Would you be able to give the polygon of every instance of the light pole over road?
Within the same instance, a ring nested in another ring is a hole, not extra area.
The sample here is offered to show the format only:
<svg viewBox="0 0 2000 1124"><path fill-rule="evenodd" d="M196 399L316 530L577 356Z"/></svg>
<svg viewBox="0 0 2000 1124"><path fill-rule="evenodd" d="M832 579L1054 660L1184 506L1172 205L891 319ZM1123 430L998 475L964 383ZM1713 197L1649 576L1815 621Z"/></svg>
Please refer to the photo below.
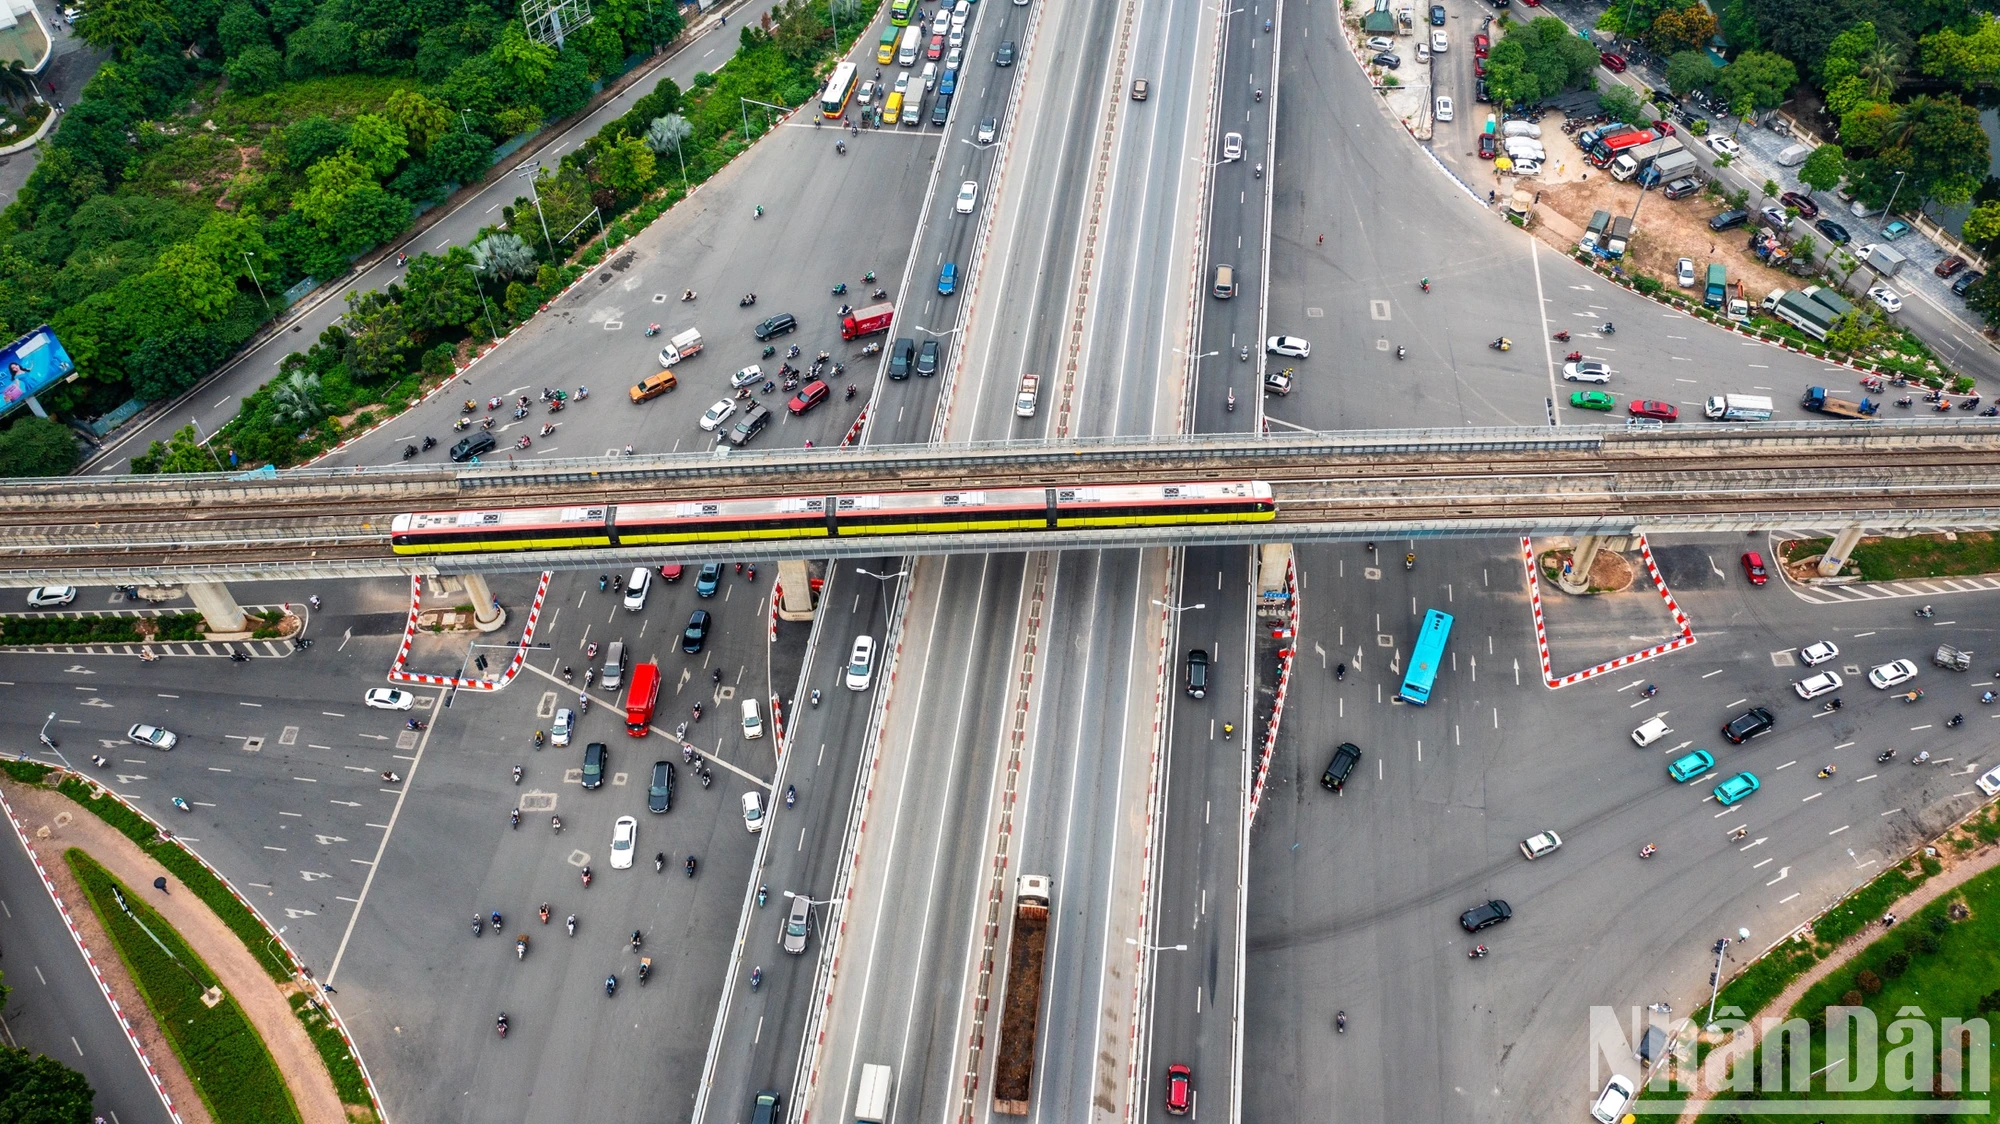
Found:
<svg viewBox="0 0 2000 1124"><path fill-rule="evenodd" d="M538 190L534 184L542 166L540 160L533 160L516 171L516 175L527 179L531 192L531 199L535 206L551 261L555 258L552 241L540 204Z"/></svg>
<svg viewBox="0 0 2000 1124"><path fill-rule="evenodd" d="M1165 601L1153 599L1152 604L1162 607L1172 613L1178 613L1205 608L1205 603L1199 603L1177 606Z"/></svg>

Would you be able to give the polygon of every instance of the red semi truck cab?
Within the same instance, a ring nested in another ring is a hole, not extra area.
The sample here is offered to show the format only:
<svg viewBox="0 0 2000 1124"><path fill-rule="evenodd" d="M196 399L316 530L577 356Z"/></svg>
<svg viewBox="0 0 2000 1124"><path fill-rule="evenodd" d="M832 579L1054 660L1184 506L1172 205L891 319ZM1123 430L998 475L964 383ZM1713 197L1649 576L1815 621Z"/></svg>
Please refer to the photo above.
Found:
<svg viewBox="0 0 2000 1124"><path fill-rule="evenodd" d="M1600 168L1608 166L1616 157L1628 149L1659 139L1651 129L1644 129L1606 138L1600 138L1590 149L1588 155L1592 163Z"/></svg>
<svg viewBox="0 0 2000 1124"><path fill-rule="evenodd" d="M868 335L887 332L892 324L894 312L893 303L885 301L856 309L841 319L841 335L843 340L851 340Z"/></svg>
<svg viewBox="0 0 2000 1124"><path fill-rule="evenodd" d="M627 724L628 735L642 738L648 734L659 691L660 681L659 669L656 663L648 662L637 665L633 670L626 697Z"/></svg>

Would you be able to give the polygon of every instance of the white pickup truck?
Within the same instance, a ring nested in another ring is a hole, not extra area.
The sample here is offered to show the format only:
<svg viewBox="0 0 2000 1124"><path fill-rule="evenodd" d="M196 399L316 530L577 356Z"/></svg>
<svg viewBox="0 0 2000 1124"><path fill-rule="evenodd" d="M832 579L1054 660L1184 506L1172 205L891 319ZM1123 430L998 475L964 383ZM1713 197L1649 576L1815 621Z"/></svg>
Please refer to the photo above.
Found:
<svg viewBox="0 0 2000 1124"><path fill-rule="evenodd" d="M1039 375L1025 372L1021 377L1017 397L1015 412L1018 417L1026 418L1035 416L1038 404L1039 384Z"/></svg>

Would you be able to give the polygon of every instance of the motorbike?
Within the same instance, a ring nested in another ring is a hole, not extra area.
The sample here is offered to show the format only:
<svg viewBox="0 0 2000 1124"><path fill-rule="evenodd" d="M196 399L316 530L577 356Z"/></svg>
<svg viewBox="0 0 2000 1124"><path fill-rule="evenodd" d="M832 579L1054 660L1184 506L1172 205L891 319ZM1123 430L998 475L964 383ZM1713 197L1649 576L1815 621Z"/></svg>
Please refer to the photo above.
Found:
<svg viewBox="0 0 2000 1124"><path fill-rule="evenodd" d="M481 421L481 429L490 431L495 424L495 420L490 414Z"/></svg>
<svg viewBox="0 0 2000 1124"><path fill-rule="evenodd" d="M1657 853L1657 847L1650 843L1643 846L1639 851L1639 857L1642 859L1649 859Z"/></svg>
<svg viewBox="0 0 2000 1124"><path fill-rule="evenodd" d="M1816 775L1820 779L1827 779L1835 775L1837 771L1837 767L1831 764L1819 770Z"/></svg>
<svg viewBox="0 0 2000 1124"><path fill-rule="evenodd" d="M191 807L185 799L176 796L171 799L172 805L178 810L184 812L191 812Z"/></svg>
<svg viewBox="0 0 2000 1124"><path fill-rule="evenodd" d="M1243 361L1247 362L1250 356L1250 350L1247 344L1239 347L1238 351L1239 361Z"/></svg>
<svg viewBox="0 0 2000 1124"><path fill-rule="evenodd" d="M1233 386L1227 391L1226 402L1226 412L1233 412L1236 406L1236 398L1233 391Z"/></svg>
<svg viewBox="0 0 2000 1124"><path fill-rule="evenodd" d="M1934 412L1943 413L1948 413L1951 409L1951 403L1946 400L1939 400L1933 407Z"/></svg>
<svg viewBox="0 0 2000 1124"><path fill-rule="evenodd" d="M590 884L592 880L592 871L587 864L580 870L580 878L583 886L587 888Z"/></svg>
<svg viewBox="0 0 2000 1124"><path fill-rule="evenodd" d="M659 323L650 323L644 331L644 336L649 338L658 334L661 329Z"/></svg>
<svg viewBox="0 0 2000 1124"><path fill-rule="evenodd" d="M844 155L846 151L846 146L844 140L836 140L836 152L840 155Z"/></svg>
<svg viewBox="0 0 2000 1124"><path fill-rule="evenodd" d="M461 408L463 414L471 414L476 412L478 407L475 400L469 399L463 403Z"/></svg>
<svg viewBox="0 0 2000 1124"><path fill-rule="evenodd" d="M1580 351L1571 351L1565 355L1565 362L1578 362L1584 357Z"/></svg>
<svg viewBox="0 0 2000 1124"><path fill-rule="evenodd" d="M455 432L461 432L470 427L471 423L470 419L461 417L454 422L452 427Z"/></svg>
<svg viewBox="0 0 2000 1124"><path fill-rule="evenodd" d="M1869 391L1879 393L1884 390L1886 384L1882 378L1875 376L1861 378L1860 383L1861 387Z"/></svg>
<svg viewBox="0 0 2000 1124"><path fill-rule="evenodd" d="M552 827L552 832L556 834L560 834L562 830L562 824L559 815L551 815Z"/></svg>
<svg viewBox="0 0 2000 1124"><path fill-rule="evenodd" d="M1964 719L1963 714L1955 714L1952 718L1948 720L1946 724L1947 728L1955 728L1963 723Z"/></svg>
<svg viewBox="0 0 2000 1124"><path fill-rule="evenodd" d="M437 446L437 438L430 436L425 436L421 444L421 448L426 451Z"/></svg>
<svg viewBox="0 0 2000 1124"><path fill-rule="evenodd" d="M679 299L683 302L689 302L696 299L696 291L691 289L686 289Z"/></svg>
<svg viewBox="0 0 2000 1124"><path fill-rule="evenodd" d="M787 359L800 357L801 352L799 346L795 344L789 346L787 353Z"/></svg>
<svg viewBox="0 0 2000 1124"><path fill-rule="evenodd" d="M1256 162L1253 166L1253 178L1261 179L1262 169L1262 162Z"/></svg>
<svg viewBox="0 0 2000 1124"><path fill-rule="evenodd" d="M546 437L552 434L556 428L555 423L549 422L545 422L539 433L540 436Z"/></svg>
<svg viewBox="0 0 2000 1124"><path fill-rule="evenodd" d="M753 967L749 977L749 986L753 992L757 991L761 985L762 973L761 975L761 966Z"/></svg>
<svg viewBox="0 0 2000 1124"><path fill-rule="evenodd" d="M632 934L630 945L631 949L635 952L639 951L642 945L642 934L640 930L635 929Z"/></svg>
<svg viewBox="0 0 2000 1124"><path fill-rule="evenodd" d="M415 731L419 731L425 728L426 724L421 719L411 718L406 721L406 728Z"/></svg>
<svg viewBox="0 0 2000 1124"><path fill-rule="evenodd" d="M1262 92L1261 88L1254 89L1253 98L1255 102L1261 103L1262 97Z"/></svg>
<svg viewBox="0 0 2000 1124"><path fill-rule="evenodd" d="M1406 554L1405 561L1405 566L1406 570L1413 570L1415 559L1414 553Z"/></svg>
<svg viewBox="0 0 2000 1124"><path fill-rule="evenodd" d="M1934 616L1933 606L1926 605L1913 611L1915 616L1919 618L1930 618Z"/></svg>
<svg viewBox="0 0 2000 1124"><path fill-rule="evenodd" d="M753 292L743 296L739 301L739 307L748 307L754 305L756 301L756 296Z"/></svg>
<svg viewBox="0 0 2000 1124"><path fill-rule="evenodd" d="M530 412L530 408L525 405L519 405L516 409L513 415L514 420L519 420L528 416Z"/></svg>
<svg viewBox="0 0 2000 1124"><path fill-rule="evenodd" d="M1489 952L1488 948L1482 944L1476 946L1468 952L1469 959L1476 959L1485 958Z"/></svg>
<svg viewBox="0 0 2000 1124"><path fill-rule="evenodd" d="M402 459L410 459L416 456L419 451L416 445L407 445L402 453Z"/></svg>
<svg viewBox="0 0 2000 1124"><path fill-rule="evenodd" d="M501 408L503 401L501 397L496 395L488 399L487 408L489 412Z"/></svg>
<svg viewBox="0 0 2000 1124"><path fill-rule="evenodd" d="M577 920L575 914L571 914L566 917L566 928L568 937L574 937L577 924Z"/></svg>
<svg viewBox="0 0 2000 1124"><path fill-rule="evenodd" d="M638 980L643 985L649 977L651 969L651 957L642 957L638 969Z"/></svg>
<svg viewBox="0 0 2000 1124"><path fill-rule="evenodd" d="M1614 334L1615 330L1614 325L1610 322L1606 322L1600 329L1600 334L1608 336Z"/></svg>
<svg viewBox="0 0 2000 1124"><path fill-rule="evenodd" d="M503 1011L497 1016L495 1027L497 1035L501 1038L505 1038L509 1028L509 1022L508 1017Z"/></svg>
<svg viewBox="0 0 2000 1124"><path fill-rule="evenodd" d="M776 354L776 346L766 345L761 354L761 358L768 359L772 357Z"/></svg>
<svg viewBox="0 0 2000 1124"><path fill-rule="evenodd" d="M473 934L477 937L483 935L484 923L484 915L476 913L472 926Z"/></svg>
<svg viewBox="0 0 2000 1124"><path fill-rule="evenodd" d="M391 770L384 770L380 775L383 782L392 784L399 783L402 779L400 775Z"/></svg>
<svg viewBox="0 0 2000 1124"><path fill-rule="evenodd" d="M229 659L233 662L240 663L244 663L249 661L250 657L246 654L240 651L232 650L229 655Z"/></svg>
<svg viewBox="0 0 2000 1124"><path fill-rule="evenodd" d="M794 807L796 800L796 793L795 786L788 784L785 798L785 802L788 809Z"/></svg>
<svg viewBox="0 0 2000 1124"><path fill-rule="evenodd" d="M756 903L761 909L766 903L768 894L767 887L760 883L756 893Z"/></svg>
<svg viewBox="0 0 2000 1124"><path fill-rule="evenodd" d="M819 689L813 689L810 694L810 705L816 708L819 704L821 700L821 694Z"/></svg>
<svg viewBox="0 0 2000 1124"><path fill-rule="evenodd" d="M512 767L512 777L513 783L517 785L521 783L524 771L522 766L517 764Z"/></svg>
<svg viewBox="0 0 2000 1124"><path fill-rule="evenodd" d="M1402 345L1398 345L1396 349L1396 357L1400 360L1404 359L1406 354L1406 348Z"/></svg>
<svg viewBox="0 0 2000 1124"><path fill-rule="evenodd" d="M104 768L108 767L110 763L108 759L100 755L94 754L90 756L93 764L100 768Z"/></svg>
<svg viewBox="0 0 2000 1124"><path fill-rule="evenodd" d="M886 289L878 288L871 292L872 299L881 300L887 298L887 294Z"/></svg>
<svg viewBox="0 0 2000 1124"><path fill-rule="evenodd" d="M852 400L857 392L857 387L852 384L848 384L845 389L845 400Z"/></svg>
<svg viewBox="0 0 2000 1124"><path fill-rule="evenodd" d="M511 828L518 829L520 821L520 810L518 807L510 811Z"/></svg>
<svg viewBox="0 0 2000 1124"><path fill-rule="evenodd" d="M1335 1027L1337 1033L1344 1033L1347 1023L1347 1017L1343 1011L1337 1011L1335 1017Z"/></svg>
<svg viewBox="0 0 2000 1124"><path fill-rule="evenodd" d="M1906 703L1914 703L1920 701L1924 695L1923 689L1917 689L1909 692L1902 696Z"/></svg>
<svg viewBox="0 0 2000 1124"><path fill-rule="evenodd" d="M695 876L697 868L697 861L694 855L690 855L684 863L687 877L692 878Z"/></svg>
<svg viewBox="0 0 2000 1124"><path fill-rule="evenodd" d="M703 712L703 708L701 704L697 702L691 706L691 713L694 721L699 722Z"/></svg>
<svg viewBox="0 0 2000 1124"><path fill-rule="evenodd" d="M606 997L614 997L618 982L615 973L607 976L604 986Z"/></svg>
<svg viewBox="0 0 2000 1124"><path fill-rule="evenodd" d="M1568 330L1562 330L1553 334L1553 340L1560 342L1569 342L1571 335Z"/></svg>
<svg viewBox="0 0 2000 1124"><path fill-rule="evenodd" d="M1347 669L1345 663L1341 663L1336 666L1335 672L1337 681L1344 681L1345 674Z"/></svg>
<svg viewBox="0 0 2000 1124"><path fill-rule="evenodd" d="M1979 416L1984 417L1991 417L2000 416L2000 406L1991 406L1979 412Z"/></svg>
<svg viewBox="0 0 2000 1124"><path fill-rule="evenodd" d="M551 913L548 903L543 903L539 908L539 916L542 924L548 924Z"/></svg>
<svg viewBox="0 0 2000 1124"><path fill-rule="evenodd" d="M707 788L712 785L712 773L704 768L698 774L702 787ZM692 877L692 870L689 871L690 877Z"/></svg>
<svg viewBox="0 0 2000 1124"><path fill-rule="evenodd" d="M1894 403L1897 407L1906 408L1910 408L1913 404L1913 398L1907 394L1894 401Z"/></svg>
<svg viewBox="0 0 2000 1124"><path fill-rule="evenodd" d="M1981 400L1978 396L1974 396L1960 403L1959 408L1968 411L1973 411L1978 408Z"/></svg>
<svg viewBox="0 0 2000 1124"><path fill-rule="evenodd" d="M845 295L847 291L847 286L844 281L833 286L831 290L831 295L836 297Z"/></svg>
<svg viewBox="0 0 2000 1124"><path fill-rule="evenodd" d="M314 645L314 640L310 638L294 637L291 642L292 646L295 651L304 651L309 649ZM152 657L152 659L157 659L157 657Z"/></svg>
<svg viewBox="0 0 2000 1124"><path fill-rule="evenodd" d="M1928 762L1930 756L1928 751L1921 751L1916 756L1911 759L1912 765L1922 765Z"/></svg>
<svg viewBox="0 0 2000 1124"><path fill-rule="evenodd" d="M1500 337L1489 343L1489 348L1505 352L1511 350L1511 340L1506 337Z"/></svg>
<svg viewBox="0 0 2000 1124"><path fill-rule="evenodd" d="M517 935L516 947L517 955L517 960L524 960L529 941L527 935Z"/></svg>

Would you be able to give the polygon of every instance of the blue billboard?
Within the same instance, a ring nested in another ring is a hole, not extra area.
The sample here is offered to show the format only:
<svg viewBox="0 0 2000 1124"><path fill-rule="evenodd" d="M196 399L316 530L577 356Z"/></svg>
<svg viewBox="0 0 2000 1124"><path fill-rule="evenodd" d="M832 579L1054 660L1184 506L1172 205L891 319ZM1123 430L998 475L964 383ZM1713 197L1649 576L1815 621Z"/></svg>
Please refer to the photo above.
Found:
<svg viewBox="0 0 2000 1124"><path fill-rule="evenodd" d="M4 378L0 378L0 412L13 408L71 374L74 363L49 326L42 325L0 349L0 372L4 372Z"/></svg>

